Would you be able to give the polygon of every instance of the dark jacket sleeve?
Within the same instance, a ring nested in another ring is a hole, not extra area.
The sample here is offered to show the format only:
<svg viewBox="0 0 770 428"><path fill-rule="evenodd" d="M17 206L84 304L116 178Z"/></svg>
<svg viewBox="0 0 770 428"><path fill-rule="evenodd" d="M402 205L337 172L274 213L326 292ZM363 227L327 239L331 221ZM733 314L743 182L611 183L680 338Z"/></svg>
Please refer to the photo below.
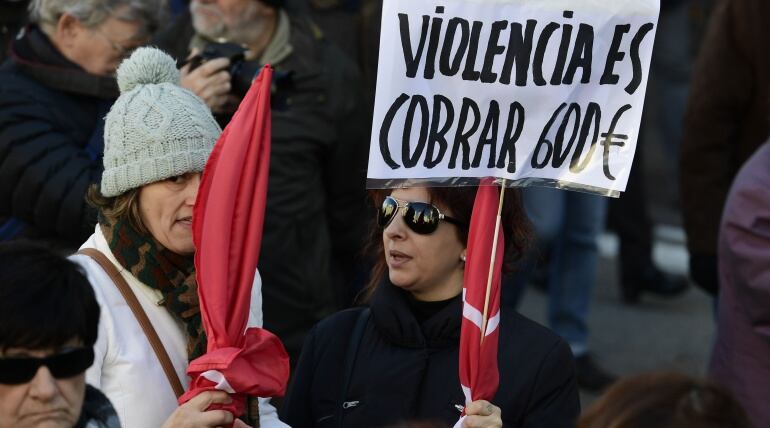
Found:
<svg viewBox="0 0 770 428"><path fill-rule="evenodd" d="M368 115L363 100L363 85L359 74L352 63L335 47L329 47L331 54L327 60L327 64L336 64L337 70L333 71L334 81L331 92L336 98L336 140L326 157L324 171L326 183L328 219L335 253L353 257L360 251L366 234L368 214L366 202L366 174L369 143L367 130L369 126Z"/></svg>
<svg viewBox="0 0 770 428"><path fill-rule="evenodd" d="M317 327L314 327L307 335L297 364L294 371L292 380L280 410L280 420L295 428L310 427L314 426L313 415L311 404L313 400L311 393L311 387L313 384L313 378L317 363L314 358L315 350L316 333Z"/></svg>
<svg viewBox="0 0 770 428"><path fill-rule="evenodd" d="M723 206L733 177L737 170L736 147L738 143L740 130L751 104L755 77L746 38L741 18L736 16L738 10L748 8L742 5L744 0L721 2L715 9L694 70L688 107L685 115L684 134L681 151L681 190L683 219L690 253L716 255L718 229Z"/></svg>
<svg viewBox="0 0 770 428"><path fill-rule="evenodd" d="M98 180L101 169L101 157L88 154L83 141L76 141L56 124L54 113L50 111L46 104L26 93L0 89L0 216L13 216L31 225L41 232L63 238L76 245L89 235L94 216L84 199L88 186Z"/></svg>
<svg viewBox="0 0 770 428"><path fill-rule="evenodd" d="M576 383L574 361L568 345L562 340L558 340L542 361L535 380L533 389L522 424L522 428L538 428L542 427L557 428L573 428L580 411L579 396Z"/></svg>

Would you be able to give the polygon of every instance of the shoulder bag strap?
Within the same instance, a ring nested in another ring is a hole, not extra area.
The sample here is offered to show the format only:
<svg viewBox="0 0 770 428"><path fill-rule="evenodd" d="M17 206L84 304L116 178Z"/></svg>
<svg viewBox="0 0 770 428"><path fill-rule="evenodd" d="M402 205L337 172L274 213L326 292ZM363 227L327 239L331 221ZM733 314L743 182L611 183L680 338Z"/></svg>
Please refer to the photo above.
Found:
<svg viewBox="0 0 770 428"><path fill-rule="evenodd" d="M115 285L119 290L139 323L155 353L166 375L177 398L183 394L184 390L168 355L160 339L150 321L129 285L110 260L101 251L91 248L85 248L78 251L78 254L86 255L96 261L110 277Z"/></svg>
<svg viewBox="0 0 770 428"><path fill-rule="evenodd" d="M336 411L336 424L338 428L343 428L343 412L349 386L356 358L357 352L370 316L370 308L366 306L359 314L357 318L351 335L346 354L344 364L344 369L339 400Z"/></svg>

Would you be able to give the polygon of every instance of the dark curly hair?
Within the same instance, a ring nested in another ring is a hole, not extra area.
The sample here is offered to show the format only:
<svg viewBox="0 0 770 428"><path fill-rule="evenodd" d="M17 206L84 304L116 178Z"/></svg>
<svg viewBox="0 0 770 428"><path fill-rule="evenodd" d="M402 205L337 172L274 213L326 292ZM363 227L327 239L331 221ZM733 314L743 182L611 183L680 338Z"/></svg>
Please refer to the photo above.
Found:
<svg viewBox="0 0 770 428"><path fill-rule="evenodd" d="M514 270L514 262L522 258L531 241L531 225L522 204L520 191L515 188L509 188L505 190L504 202L501 214L501 223L505 240L505 247L504 254L505 260L504 271L509 272ZM478 186L461 186L459 187L426 187L430 199L428 202L449 208L453 212L453 217L464 224L455 228L462 245L467 245L470 221ZM375 215L370 228L369 241L367 245L367 252L374 264L368 284L364 291L363 300L368 300L374 290L387 272L387 266L382 241L382 229L377 223ZM385 197L389 195L393 189L379 189L368 192L376 209L380 207Z"/></svg>
<svg viewBox="0 0 770 428"><path fill-rule="evenodd" d="M750 424L746 414L738 402L724 389L712 382L677 373L658 372L631 376L621 380L609 388L601 398L584 412L577 424L577 428L650 428L749 428Z"/></svg>

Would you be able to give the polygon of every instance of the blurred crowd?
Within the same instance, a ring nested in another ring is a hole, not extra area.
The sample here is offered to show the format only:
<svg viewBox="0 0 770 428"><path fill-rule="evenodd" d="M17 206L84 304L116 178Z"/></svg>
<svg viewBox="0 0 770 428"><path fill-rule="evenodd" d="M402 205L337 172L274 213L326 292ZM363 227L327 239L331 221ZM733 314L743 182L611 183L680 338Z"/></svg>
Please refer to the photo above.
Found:
<svg viewBox="0 0 770 428"><path fill-rule="evenodd" d="M378 62L382 0L0 0L0 404L0 426L38 426L48 411L65 426L284 426L386 426L441 426L458 417L466 403L456 381L462 276L474 190L408 189L366 193L366 168ZM511 269L503 277L502 306L512 314L501 321L501 385L497 400L467 404L468 426L587 427L770 427L770 309L770 92L770 4L762 0L661 0L641 134L626 192L618 199L538 187L511 190L504 225ZM271 90L272 140L263 242L251 307L256 324L278 335L288 352L294 375L286 400L252 397L242 421L225 412L208 410L210 404L228 402L227 394L208 393L177 407L174 384L185 379L187 364L206 350L196 293L190 225L202 169L222 129L228 124L255 75L267 63L275 69ZM693 287L712 298L717 331L704 379L673 373L652 373L618 379L589 347L588 321L600 264L598 238L608 230L619 238L617 291L623 305L635 306L649 294L675 299ZM663 197L686 234L689 277L665 273L653 258L657 205ZM531 285L548 292L547 330L515 313L523 293ZM580 411L577 388L603 394L590 408ZM145 326L133 322L143 314L166 353L164 364ZM665 165L648 165L651 144L664 153ZM651 171L664 175L666 189L649 189ZM422 223L406 216L407 211L426 215ZM136 295L132 306L123 289Z"/></svg>

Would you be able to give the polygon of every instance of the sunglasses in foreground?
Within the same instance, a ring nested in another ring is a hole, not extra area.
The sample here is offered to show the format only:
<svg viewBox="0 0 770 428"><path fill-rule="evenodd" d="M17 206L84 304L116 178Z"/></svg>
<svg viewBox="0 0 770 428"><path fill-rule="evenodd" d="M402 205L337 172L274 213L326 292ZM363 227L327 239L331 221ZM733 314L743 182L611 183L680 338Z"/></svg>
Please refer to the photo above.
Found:
<svg viewBox="0 0 770 428"><path fill-rule="evenodd" d="M380 227L384 228L388 226L400 210L404 222L411 230L419 234L427 235L436 231L441 220L460 226L465 224L458 220L441 213L437 207L431 204L423 202L411 202L399 200L391 196L387 196L384 200L378 215L378 223Z"/></svg>
<svg viewBox="0 0 770 428"><path fill-rule="evenodd" d="M46 366L54 377L58 379L63 379L73 377L86 371L92 364L94 360L93 348L75 348L43 358L27 357L22 357L0 358L0 384L14 385L26 383L32 380L41 366Z"/></svg>

